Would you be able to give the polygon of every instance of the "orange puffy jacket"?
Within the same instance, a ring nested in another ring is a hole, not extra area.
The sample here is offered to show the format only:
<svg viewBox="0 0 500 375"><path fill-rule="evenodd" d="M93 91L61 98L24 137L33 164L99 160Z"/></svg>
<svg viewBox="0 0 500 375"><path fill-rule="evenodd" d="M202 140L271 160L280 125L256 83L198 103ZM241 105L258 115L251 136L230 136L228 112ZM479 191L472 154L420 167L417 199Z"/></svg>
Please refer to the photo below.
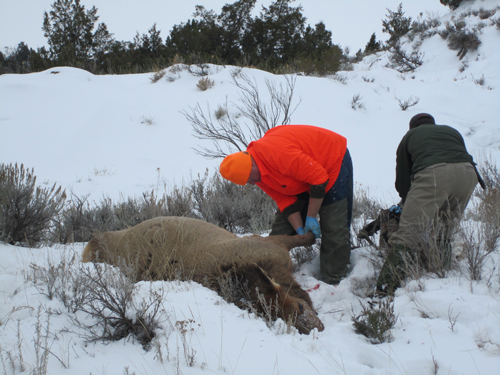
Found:
<svg viewBox="0 0 500 375"><path fill-rule="evenodd" d="M247 150L258 166L261 176L261 181L256 184L276 202L280 212L297 201L296 195L310 190L310 185L319 185L329 181L324 191L328 191L334 184L338 176L347 146L346 138L334 132L323 128L307 125L282 125L269 130L262 138L249 144Z"/></svg>

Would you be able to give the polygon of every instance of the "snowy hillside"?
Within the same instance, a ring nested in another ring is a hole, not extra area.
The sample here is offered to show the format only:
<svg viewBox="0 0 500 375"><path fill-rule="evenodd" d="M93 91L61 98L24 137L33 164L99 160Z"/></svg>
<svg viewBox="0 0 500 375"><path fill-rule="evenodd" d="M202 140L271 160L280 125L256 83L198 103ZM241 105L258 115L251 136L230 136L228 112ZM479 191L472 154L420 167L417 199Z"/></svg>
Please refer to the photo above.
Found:
<svg viewBox="0 0 500 375"><path fill-rule="evenodd" d="M443 279L432 277L410 283L395 294L394 309L399 319L391 333L394 341L375 345L354 332L351 319L368 300L362 286L371 284L376 272L367 256L371 250L366 246L352 251L352 273L336 287L318 281L319 258L301 267L294 277L309 292L326 330L305 335L289 332L281 321L269 329L263 320L225 302L216 293L191 282L138 283L136 298L137 306L155 290L162 295L163 321L149 352L130 337L110 344L84 342L84 328L75 324L75 317L90 325L92 320L81 314L72 314L58 298L48 299L47 271L58 267L77 273L83 242L70 245L30 249L0 244L0 372L4 374L194 374L408 374L493 375L500 374L500 256L498 250L486 259L484 280L471 282L459 269ZM29 75L0 75L0 161L34 167L39 184L57 184L79 196L90 194L91 200L99 201L103 196L118 200L154 189L161 192L186 183L207 169L213 174L221 160L207 160L196 154L192 147L210 145L193 137L191 126L181 112L198 105L212 114L221 103L239 103L239 90L232 82L233 66L212 66L209 76L215 87L201 92L196 86L200 78L181 67L167 73L170 78L151 83L152 74L97 76L75 68L60 67ZM388 51L368 56L348 70L325 78L296 75L294 123L321 126L346 136L353 161L356 185L387 206L398 201L394 187L395 154L398 143L407 130L409 119L418 112L430 112L439 124L450 124L462 133L470 153L480 165L487 158L500 166L500 31L492 21L500 17L500 0L486 0L466 3L454 12L443 12L440 25L424 39L405 40L402 48L410 54L414 45L422 55L422 65L412 72L401 73L391 68ZM472 12L464 18L470 28L479 27L480 46L460 60L437 32L445 29L445 22L480 9L497 10L491 19L483 20ZM242 72L255 80L266 96L266 79L280 85L286 78L246 67ZM416 103L404 111L403 103Z"/></svg>

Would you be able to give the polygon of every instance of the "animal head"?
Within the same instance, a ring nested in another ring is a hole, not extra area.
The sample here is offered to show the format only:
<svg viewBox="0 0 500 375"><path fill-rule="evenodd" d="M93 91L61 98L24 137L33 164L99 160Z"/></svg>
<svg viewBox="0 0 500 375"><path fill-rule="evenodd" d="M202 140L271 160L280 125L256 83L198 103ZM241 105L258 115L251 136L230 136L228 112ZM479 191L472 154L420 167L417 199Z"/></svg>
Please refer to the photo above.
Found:
<svg viewBox="0 0 500 375"><path fill-rule="evenodd" d="M324 326L314 310L311 303L299 297L291 295L288 290L282 287L271 278L267 274L265 271L256 264L253 265L261 276L271 288L271 293L267 292L264 297L268 306L274 307L276 316L282 319L286 322L291 322L298 330L302 334L308 334L315 328L317 328L319 332L324 330Z"/></svg>

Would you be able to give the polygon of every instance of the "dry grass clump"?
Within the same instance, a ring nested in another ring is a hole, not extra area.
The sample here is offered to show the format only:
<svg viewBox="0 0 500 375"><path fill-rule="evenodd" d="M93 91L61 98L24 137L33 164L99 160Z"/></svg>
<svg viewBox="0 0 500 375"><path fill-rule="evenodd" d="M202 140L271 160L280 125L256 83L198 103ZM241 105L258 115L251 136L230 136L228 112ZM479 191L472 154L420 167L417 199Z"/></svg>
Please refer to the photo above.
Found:
<svg viewBox="0 0 500 375"><path fill-rule="evenodd" d="M214 85L215 84L214 81L207 77L202 77L198 82L196 86L200 91L205 91L212 88Z"/></svg>
<svg viewBox="0 0 500 375"><path fill-rule="evenodd" d="M167 72L165 69L163 69L155 72L151 78L150 76L150 81L153 83L155 83L162 79L165 76Z"/></svg>

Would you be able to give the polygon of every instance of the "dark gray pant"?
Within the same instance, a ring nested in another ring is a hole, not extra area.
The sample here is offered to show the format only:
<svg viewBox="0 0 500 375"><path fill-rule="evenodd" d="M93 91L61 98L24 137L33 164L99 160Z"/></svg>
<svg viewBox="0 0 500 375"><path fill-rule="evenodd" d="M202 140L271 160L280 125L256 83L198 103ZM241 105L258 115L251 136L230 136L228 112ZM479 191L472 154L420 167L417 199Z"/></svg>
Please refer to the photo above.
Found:
<svg viewBox="0 0 500 375"><path fill-rule="evenodd" d="M351 158L348 149L344 156L340 172L334 185L325 195L322 205L319 212L321 232L322 232L320 252L320 268L322 280L327 283L332 284L338 284L341 278L345 277L349 269L351 248L350 239L350 228L352 212L353 186L353 171ZM291 235L297 234L288 220L280 212L276 212L270 235L278 235L280 234ZM305 222L309 198L309 194L306 192L298 195L298 202L302 216L303 222Z"/></svg>

